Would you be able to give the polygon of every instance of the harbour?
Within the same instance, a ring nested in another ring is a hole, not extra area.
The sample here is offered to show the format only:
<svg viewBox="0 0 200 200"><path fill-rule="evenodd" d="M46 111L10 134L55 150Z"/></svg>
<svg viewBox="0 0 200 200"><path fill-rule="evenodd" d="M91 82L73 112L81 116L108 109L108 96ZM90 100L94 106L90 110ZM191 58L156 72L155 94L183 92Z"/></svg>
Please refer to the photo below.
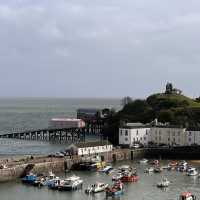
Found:
<svg viewBox="0 0 200 200"><path fill-rule="evenodd" d="M162 199L171 200L178 200L180 193L184 191L189 191L197 196L200 195L199 189L200 183L200 178L187 176L185 173L174 171L163 171L162 174L152 173L154 174L148 174L144 173L144 169L149 165L145 164L138 164L138 161L122 161L112 166L116 168L122 165L128 165L136 167L140 178L139 181L132 183L124 183L125 190L124 194L117 198L123 200L133 199L133 196L140 200L158 200ZM105 193L99 193L92 195L87 195L84 190L86 189L88 185L95 183L97 181L105 182L111 184L112 184L111 176L104 173L98 172L89 172L74 171L66 174L62 173L55 174L63 178L68 177L74 174L81 177L84 183L82 190L72 191L58 191L50 190L46 187L40 188L35 187L24 184L22 184L20 180L12 182L1 184L0 190L2 199L18 200L23 199L21 200L26 200L28 195L31 200L42 198L53 200L54 199L79 199L83 200L88 199L95 199L99 200L106 199ZM156 183L159 182L162 176L171 181L171 184L168 188L162 189L156 187ZM162 161L163 165L169 161ZM194 165L199 169L200 165Z"/></svg>

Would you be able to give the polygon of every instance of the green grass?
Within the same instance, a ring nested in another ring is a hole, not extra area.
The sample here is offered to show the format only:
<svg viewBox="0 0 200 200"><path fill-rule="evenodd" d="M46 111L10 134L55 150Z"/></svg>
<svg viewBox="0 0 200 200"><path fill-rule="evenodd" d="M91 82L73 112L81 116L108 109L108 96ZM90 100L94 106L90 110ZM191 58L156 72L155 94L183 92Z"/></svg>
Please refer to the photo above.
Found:
<svg viewBox="0 0 200 200"><path fill-rule="evenodd" d="M159 94L155 94L156 97L158 101L167 100L169 100L181 102L186 101L188 103L188 107L200 107L200 103L199 103L192 99L183 95L177 94L169 94L161 93Z"/></svg>

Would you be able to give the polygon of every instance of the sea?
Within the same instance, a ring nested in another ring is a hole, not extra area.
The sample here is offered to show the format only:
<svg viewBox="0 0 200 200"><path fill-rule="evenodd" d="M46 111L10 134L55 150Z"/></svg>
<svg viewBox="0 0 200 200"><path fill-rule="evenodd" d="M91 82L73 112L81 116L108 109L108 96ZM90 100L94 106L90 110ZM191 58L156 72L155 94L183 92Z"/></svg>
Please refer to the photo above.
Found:
<svg viewBox="0 0 200 200"><path fill-rule="evenodd" d="M56 117L67 117L76 118L76 112L78 108L112 108L116 110L121 109L121 100L116 98L0 98L0 134L16 132L21 132L27 130L33 130L45 128L49 127L49 119ZM32 141L12 139L0 139L0 157L4 156L19 155L28 155L47 154L62 150L66 147L67 144L63 144L53 143L38 141ZM90 136L89 140L97 139L99 138L93 138Z"/></svg>

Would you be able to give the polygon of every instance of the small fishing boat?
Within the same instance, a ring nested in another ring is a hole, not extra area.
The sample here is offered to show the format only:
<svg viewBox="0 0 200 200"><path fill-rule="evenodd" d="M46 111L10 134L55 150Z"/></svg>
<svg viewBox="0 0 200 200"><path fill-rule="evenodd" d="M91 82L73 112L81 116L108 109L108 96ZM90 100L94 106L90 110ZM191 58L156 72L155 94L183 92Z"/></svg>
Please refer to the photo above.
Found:
<svg viewBox="0 0 200 200"><path fill-rule="evenodd" d="M84 191L89 194L92 193L97 193L105 191L105 190L108 186L108 184L102 183L99 182L99 183L94 184L90 186L88 186L88 188Z"/></svg>
<svg viewBox="0 0 200 200"><path fill-rule="evenodd" d="M0 167L0 169L7 169L8 168L6 164L1 164Z"/></svg>
<svg viewBox="0 0 200 200"><path fill-rule="evenodd" d="M46 184L46 180L44 176L40 176L38 177L37 177L35 181L33 183L34 186L36 186L40 187L45 185Z"/></svg>
<svg viewBox="0 0 200 200"><path fill-rule="evenodd" d="M183 166L187 167L188 163L184 160L183 160L179 162L178 165L179 166Z"/></svg>
<svg viewBox="0 0 200 200"><path fill-rule="evenodd" d="M146 168L144 171L144 173L149 173L154 172L154 168L152 167L148 167L150 168Z"/></svg>
<svg viewBox="0 0 200 200"><path fill-rule="evenodd" d="M100 172L109 173L112 169L113 171L113 167L111 166L107 166L101 170L100 171Z"/></svg>
<svg viewBox="0 0 200 200"><path fill-rule="evenodd" d="M27 175L21 179L23 183L32 184L36 181L37 178L38 177L34 174L31 173Z"/></svg>
<svg viewBox="0 0 200 200"><path fill-rule="evenodd" d="M179 197L179 200L196 200L196 196L189 192L184 192L182 193L181 194Z"/></svg>
<svg viewBox="0 0 200 200"><path fill-rule="evenodd" d="M148 163L148 160L144 158L145 159L140 160L139 162L140 164L144 164Z"/></svg>
<svg viewBox="0 0 200 200"><path fill-rule="evenodd" d="M155 167L154 170L155 173L160 173L164 170L160 167Z"/></svg>
<svg viewBox="0 0 200 200"><path fill-rule="evenodd" d="M106 197L113 197L121 195L124 193L124 187L122 182L120 181L116 181L118 182L115 182L113 186L110 188L108 187L105 189L106 193Z"/></svg>
<svg viewBox="0 0 200 200"><path fill-rule="evenodd" d="M127 171L131 170L131 167L128 165L123 165L118 168L120 171Z"/></svg>
<svg viewBox="0 0 200 200"><path fill-rule="evenodd" d="M177 171L182 172L186 172L187 170L187 165L180 165L182 166L178 166L176 169Z"/></svg>
<svg viewBox="0 0 200 200"><path fill-rule="evenodd" d="M116 181L120 180L123 176L124 175L120 172L117 173L112 176L112 181Z"/></svg>
<svg viewBox="0 0 200 200"><path fill-rule="evenodd" d="M48 185L52 183L52 180L53 182L56 178L56 180L60 178L59 177L55 177L57 176L51 171L49 171L47 176L45 178L45 183L44 184L48 186Z"/></svg>
<svg viewBox="0 0 200 200"><path fill-rule="evenodd" d="M80 179L80 177L74 175L66 179L58 186L58 190L63 191L63 190L65 191L69 191L78 189L82 188L83 180Z"/></svg>
<svg viewBox="0 0 200 200"><path fill-rule="evenodd" d="M159 160L154 160L150 163L154 165L159 165L160 161L159 163Z"/></svg>
<svg viewBox="0 0 200 200"><path fill-rule="evenodd" d="M187 175L190 176L197 176L198 174L198 173L197 169L193 167L194 168L190 168L187 172Z"/></svg>
<svg viewBox="0 0 200 200"><path fill-rule="evenodd" d="M139 180L139 176L131 172L126 172L122 175L124 176L120 179L122 182L137 182Z"/></svg>
<svg viewBox="0 0 200 200"><path fill-rule="evenodd" d="M168 187L170 183L171 182L166 179L168 178L164 178L159 182L157 183L157 187Z"/></svg>
<svg viewBox="0 0 200 200"><path fill-rule="evenodd" d="M49 189L56 190L57 190L60 185L65 181L59 178L60 177L56 177L52 179L48 181L49 182L45 185L47 185Z"/></svg>
<svg viewBox="0 0 200 200"><path fill-rule="evenodd" d="M179 164L175 161L170 161L168 165L171 167L175 167Z"/></svg>

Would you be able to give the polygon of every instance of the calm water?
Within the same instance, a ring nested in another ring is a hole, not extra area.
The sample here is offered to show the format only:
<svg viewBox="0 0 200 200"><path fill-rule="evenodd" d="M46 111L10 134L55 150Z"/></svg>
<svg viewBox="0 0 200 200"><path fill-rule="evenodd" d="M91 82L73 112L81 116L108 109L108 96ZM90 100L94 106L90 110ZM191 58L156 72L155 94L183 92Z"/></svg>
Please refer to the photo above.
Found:
<svg viewBox="0 0 200 200"><path fill-rule="evenodd" d="M120 99L75 99L59 98L55 99L43 98L18 98L16 99L0 99L0 134L8 132L14 132L28 130L32 129L47 128L49 120L54 117L76 117L76 110L81 107L88 108L106 108L104 107L119 109L120 107ZM44 142L31 141L27 141L0 139L0 156L4 155L27 154L44 154L56 151L66 147L66 145L62 145Z"/></svg>
<svg viewBox="0 0 200 200"><path fill-rule="evenodd" d="M139 182L135 183L131 183L125 184L125 194L116 199L125 200L177 200L179 194L183 191L190 191L196 195L198 200L200 196L200 178L188 177L184 173L180 173L175 171L165 171L161 174L143 174L144 168L148 165L142 165L134 164L130 162L125 162L137 167L140 178ZM111 176L103 174L96 172L75 172L75 174L81 176L84 181L84 185L82 190L78 191L70 192L66 192L52 191L45 188L39 189L31 186L27 186L20 183L21 182L15 183L17 182L2 184L0 186L0 199L3 200L27 200L25 199L34 200L42 199L47 200L67 200L65 199L74 200L87 200L85 199L94 200L105 200L105 194L101 193L94 195L89 196L84 193L84 189L88 186L86 185L94 183L97 181L101 181L111 183ZM156 183L160 181L163 176L167 177L172 183L167 190L163 190L156 187ZM117 165L122 164L121 162Z"/></svg>

